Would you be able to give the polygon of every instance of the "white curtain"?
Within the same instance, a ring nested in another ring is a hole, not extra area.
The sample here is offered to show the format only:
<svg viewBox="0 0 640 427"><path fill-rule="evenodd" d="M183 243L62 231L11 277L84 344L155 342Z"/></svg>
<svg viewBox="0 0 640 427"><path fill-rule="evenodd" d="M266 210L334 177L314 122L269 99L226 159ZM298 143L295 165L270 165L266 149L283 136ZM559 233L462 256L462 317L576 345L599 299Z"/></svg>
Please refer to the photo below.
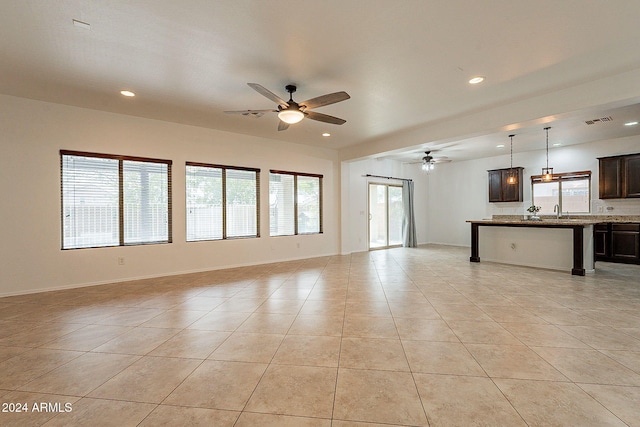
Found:
<svg viewBox="0 0 640 427"><path fill-rule="evenodd" d="M414 203L413 199L414 193L414 182L405 180L403 183L403 188L402 192L403 200L403 247L417 247L417 242L415 221L414 210Z"/></svg>

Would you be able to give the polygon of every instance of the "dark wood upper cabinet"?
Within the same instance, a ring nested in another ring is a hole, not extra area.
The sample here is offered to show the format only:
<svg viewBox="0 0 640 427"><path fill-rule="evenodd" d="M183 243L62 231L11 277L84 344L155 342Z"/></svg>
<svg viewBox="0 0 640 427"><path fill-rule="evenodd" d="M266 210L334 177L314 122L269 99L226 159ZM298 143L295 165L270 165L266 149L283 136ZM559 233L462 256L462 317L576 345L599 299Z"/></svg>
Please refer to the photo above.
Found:
<svg viewBox="0 0 640 427"><path fill-rule="evenodd" d="M488 171L489 200L491 202L497 202L502 201L502 174L500 170L496 170L492 171Z"/></svg>
<svg viewBox="0 0 640 427"><path fill-rule="evenodd" d="M621 171L621 159L616 157L611 158L599 158L599 199L620 198L622 197L622 189L621 180L622 176Z"/></svg>
<svg viewBox="0 0 640 427"><path fill-rule="evenodd" d="M626 156L623 161L624 179L623 178L625 195L629 198L636 197L640 197L640 154L630 156Z"/></svg>
<svg viewBox="0 0 640 427"><path fill-rule="evenodd" d="M631 198L640 197L640 153L628 155L599 158L599 199L625 198Z"/></svg>
<svg viewBox="0 0 640 427"><path fill-rule="evenodd" d="M519 202L523 201L523 167L515 167L512 169L508 168L504 169L488 170L489 202ZM511 169L518 180L515 184L509 184L507 181Z"/></svg>

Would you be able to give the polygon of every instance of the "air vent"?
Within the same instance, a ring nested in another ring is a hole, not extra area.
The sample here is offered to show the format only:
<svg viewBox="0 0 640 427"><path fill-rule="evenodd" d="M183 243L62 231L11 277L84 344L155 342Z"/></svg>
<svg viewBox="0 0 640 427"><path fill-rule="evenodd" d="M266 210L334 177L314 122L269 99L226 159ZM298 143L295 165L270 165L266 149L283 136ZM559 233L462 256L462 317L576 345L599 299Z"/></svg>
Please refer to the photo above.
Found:
<svg viewBox="0 0 640 427"><path fill-rule="evenodd" d="M73 25L79 28L86 29L84 30L89 30L91 29L91 25L89 23L81 21L74 19L72 19L72 21Z"/></svg>
<svg viewBox="0 0 640 427"><path fill-rule="evenodd" d="M611 116L606 116L608 117L603 117L590 120L586 120L585 122L587 125L591 125L600 123L609 122L613 120Z"/></svg>

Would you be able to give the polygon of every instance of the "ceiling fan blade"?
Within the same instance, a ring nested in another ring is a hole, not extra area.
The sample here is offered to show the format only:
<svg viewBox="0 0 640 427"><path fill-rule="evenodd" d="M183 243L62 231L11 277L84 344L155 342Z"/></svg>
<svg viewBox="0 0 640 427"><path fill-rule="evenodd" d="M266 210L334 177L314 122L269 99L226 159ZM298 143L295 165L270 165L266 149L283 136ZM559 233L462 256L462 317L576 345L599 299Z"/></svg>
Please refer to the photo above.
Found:
<svg viewBox="0 0 640 427"><path fill-rule="evenodd" d="M350 96L346 92L342 91L325 95L310 99L299 104L301 106L303 106L309 109L317 108L350 99Z"/></svg>
<svg viewBox="0 0 640 427"><path fill-rule="evenodd" d="M286 108L290 105L285 101L261 85L256 83L247 83L249 86L267 98Z"/></svg>
<svg viewBox="0 0 640 427"><path fill-rule="evenodd" d="M239 114L249 116L249 115L258 116L258 117L268 112L277 112L277 110L269 109L267 110L246 110L228 111L224 111L224 113L231 114Z"/></svg>
<svg viewBox="0 0 640 427"><path fill-rule="evenodd" d="M332 116L316 112L310 111L305 111L305 116L310 119L327 123L339 125L346 123L346 120Z"/></svg>
<svg viewBox="0 0 640 427"><path fill-rule="evenodd" d="M278 131L283 131L288 129L289 125L281 120L279 120L278 129Z"/></svg>

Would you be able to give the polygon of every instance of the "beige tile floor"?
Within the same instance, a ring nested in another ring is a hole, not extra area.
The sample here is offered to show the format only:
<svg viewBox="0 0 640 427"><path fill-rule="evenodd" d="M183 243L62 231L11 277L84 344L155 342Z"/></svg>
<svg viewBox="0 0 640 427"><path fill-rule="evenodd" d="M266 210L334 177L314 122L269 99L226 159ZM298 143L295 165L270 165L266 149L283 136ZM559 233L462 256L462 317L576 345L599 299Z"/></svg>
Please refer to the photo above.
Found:
<svg viewBox="0 0 640 427"><path fill-rule="evenodd" d="M415 249L396 249L152 279L0 299L0 394L2 426L201 426L493 426L640 426L640 267L598 263L596 273L583 278L560 272L484 263L468 263L468 249L425 245ZM49 410L34 411L33 404L50 403ZM27 403L27 412L4 412Z"/></svg>

